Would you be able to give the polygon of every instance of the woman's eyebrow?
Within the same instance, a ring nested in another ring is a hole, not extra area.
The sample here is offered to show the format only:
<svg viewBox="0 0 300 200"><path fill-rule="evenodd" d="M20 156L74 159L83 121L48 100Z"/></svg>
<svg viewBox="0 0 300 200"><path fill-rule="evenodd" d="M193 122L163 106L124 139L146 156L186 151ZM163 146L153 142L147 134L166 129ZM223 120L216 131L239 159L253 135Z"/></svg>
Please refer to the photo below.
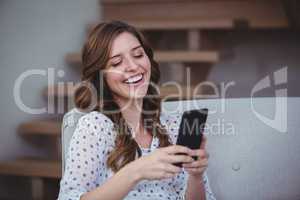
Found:
<svg viewBox="0 0 300 200"><path fill-rule="evenodd" d="M131 49L132 51L137 49L143 46L139 45Z"/></svg>
<svg viewBox="0 0 300 200"><path fill-rule="evenodd" d="M133 51L137 49L143 47L140 45L137 46L132 48L131 51ZM121 56L120 54L117 54L109 58L109 60L113 58Z"/></svg>

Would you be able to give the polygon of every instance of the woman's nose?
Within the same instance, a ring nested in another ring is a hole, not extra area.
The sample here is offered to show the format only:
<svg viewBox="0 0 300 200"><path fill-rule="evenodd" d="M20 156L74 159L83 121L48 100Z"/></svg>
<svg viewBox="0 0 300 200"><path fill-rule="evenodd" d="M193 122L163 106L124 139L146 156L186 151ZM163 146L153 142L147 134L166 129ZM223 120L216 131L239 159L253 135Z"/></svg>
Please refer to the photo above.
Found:
<svg viewBox="0 0 300 200"><path fill-rule="evenodd" d="M136 64L136 61L132 58L127 58L126 61L125 71L133 71L137 70L139 66L137 62Z"/></svg>

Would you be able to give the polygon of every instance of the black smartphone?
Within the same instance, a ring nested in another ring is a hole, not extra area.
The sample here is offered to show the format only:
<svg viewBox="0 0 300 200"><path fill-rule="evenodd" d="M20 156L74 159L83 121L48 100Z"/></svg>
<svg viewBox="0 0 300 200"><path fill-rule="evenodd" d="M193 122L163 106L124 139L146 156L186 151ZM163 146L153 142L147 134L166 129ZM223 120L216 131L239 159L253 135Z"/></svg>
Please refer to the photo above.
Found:
<svg viewBox="0 0 300 200"><path fill-rule="evenodd" d="M199 149L201 144L204 130L206 121L207 120L208 110L207 108L202 108L204 109L186 111L183 113L180 125L179 130L178 136L176 144L179 145L185 146L191 149ZM177 163L174 165L181 167L183 163ZM193 156L194 160L198 158Z"/></svg>

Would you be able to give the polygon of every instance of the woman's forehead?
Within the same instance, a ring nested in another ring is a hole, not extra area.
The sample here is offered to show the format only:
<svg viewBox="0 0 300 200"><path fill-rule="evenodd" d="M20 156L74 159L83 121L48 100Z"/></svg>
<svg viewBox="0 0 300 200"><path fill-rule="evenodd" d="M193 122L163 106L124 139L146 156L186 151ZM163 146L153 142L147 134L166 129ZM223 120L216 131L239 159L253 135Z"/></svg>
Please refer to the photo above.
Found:
<svg viewBox="0 0 300 200"><path fill-rule="evenodd" d="M112 56L128 52L141 45L138 39L132 34L127 32L124 32L120 34L113 40L110 54L111 58Z"/></svg>

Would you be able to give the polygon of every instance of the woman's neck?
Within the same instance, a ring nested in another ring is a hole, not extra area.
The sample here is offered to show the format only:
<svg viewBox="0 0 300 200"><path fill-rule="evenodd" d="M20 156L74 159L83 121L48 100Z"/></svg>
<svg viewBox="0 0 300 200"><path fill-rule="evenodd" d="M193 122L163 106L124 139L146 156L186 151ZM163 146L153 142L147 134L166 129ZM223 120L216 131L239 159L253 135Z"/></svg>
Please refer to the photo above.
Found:
<svg viewBox="0 0 300 200"><path fill-rule="evenodd" d="M118 100L117 103L119 106L121 110L123 116L126 122L130 127L132 130L133 137L140 146L144 148L150 148L152 140L152 136L147 134L149 133L144 129L142 117L143 105L143 99L133 99L135 100L123 101Z"/></svg>
<svg viewBox="0 0 300 200"><path fill-rule="evenodd" d="M141 124L142 120L142 113L143 103L143 99L131 99L131 100L124 101L126 100L118 100L117 102L121 110L122 115L124 118L127 124L132 128L134 133L139 133L141 130L143 126L143 124Z"/></svg>

